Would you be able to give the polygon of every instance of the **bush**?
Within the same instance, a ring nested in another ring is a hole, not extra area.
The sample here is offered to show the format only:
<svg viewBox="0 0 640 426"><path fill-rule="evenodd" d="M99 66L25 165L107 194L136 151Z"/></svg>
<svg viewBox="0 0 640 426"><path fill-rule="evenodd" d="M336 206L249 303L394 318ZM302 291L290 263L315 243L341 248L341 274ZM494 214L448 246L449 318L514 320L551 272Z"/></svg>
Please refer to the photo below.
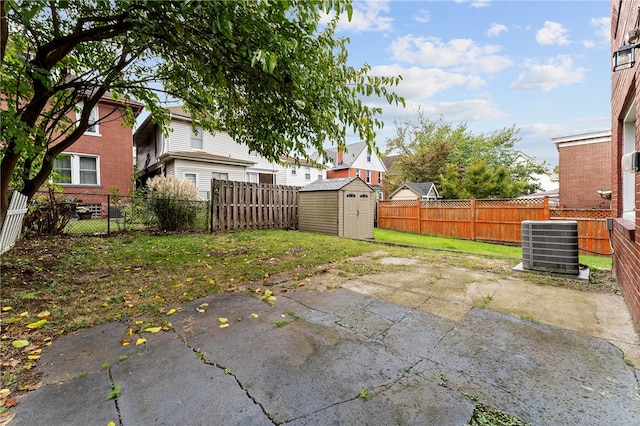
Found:
<svg viewBox="0 0 640 426"><path fill-rule="evenodd" d="M200 202L199 202L196 189L192 183L185 180L181 180L171 176L156 176L148 181L147 185L149 193L148 204L149 211L153 213L156 223L161 230L168 231L184 230L193 228L195 224Z"/></svg>
<svg viewBox="0 0 640 426"><path fill-rule="evenodd" d="M38 235L58 235L62 234L71 217L76 214L76 204L74 200L68 201L59 189L49 187L46 195L39 195L34 198L25 216L23 226L27 233Z"/></svg>

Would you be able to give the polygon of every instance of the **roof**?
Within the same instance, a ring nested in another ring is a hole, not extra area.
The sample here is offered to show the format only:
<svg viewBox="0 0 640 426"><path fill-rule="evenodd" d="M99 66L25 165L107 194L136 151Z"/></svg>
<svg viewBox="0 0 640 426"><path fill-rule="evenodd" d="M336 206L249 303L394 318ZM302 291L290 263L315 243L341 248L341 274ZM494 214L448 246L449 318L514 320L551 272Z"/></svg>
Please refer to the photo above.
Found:
<svg viewBox="0 0 640 426"><path fill-rule="evenodd" d="M391 169L394 163L397 159L401 157L400 155L390 155L392 156L388 156L382 159L383 162L388 171L391 171Z"/></svg>
<svg viewBox="0 0 640 426"><path fill-rule="evenodd" d="M331 158L334 165L333 169L344 169L351 168L351 166L362 152L368 145L363 141L355 143L346 145L346 149L343 154L343 162L339 165L337 161L338 152L337 148L326 149L327 155Z"/></svg>
<svg viewBox="0 0 640 426"><path fill-rule="evenodd" d="M339 190L356 180L360 180L364 183L359 177L351 177L347 178L341 178L333 179L317 180L306 186L300 189L300 192L325 191L334 191Z"/></svg>
<svg viewBox="0 0 640 426"><path fill-rule="evenodd" d="M418 183L410 182L406 182L401 185L394 191L390 194L389 199L395 194L401 190L406 188L409 189L415 193L420 197L427 197L432 189L432 187L435 191L437 196L439 195L436 188L434 182L422 182Z"/></svg>
<svg viewBox="0 0 640 426"><path fill-rule="evenodd" d="M248 166L256 164L255 162L218 155L212 154L202 151L175 151L162 154L159 158L161 161L173 159L180 159L220 164L241 165L246 165Z"/></svg>

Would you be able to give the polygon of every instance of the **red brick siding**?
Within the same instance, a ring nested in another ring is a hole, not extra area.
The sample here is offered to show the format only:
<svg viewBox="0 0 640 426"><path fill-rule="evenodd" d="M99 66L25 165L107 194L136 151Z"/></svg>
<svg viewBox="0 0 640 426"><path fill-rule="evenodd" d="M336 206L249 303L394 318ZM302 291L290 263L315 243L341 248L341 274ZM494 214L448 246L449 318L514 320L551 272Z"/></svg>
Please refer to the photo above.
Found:
<svg viewBox="0 0 640 426"><path fill-rule="evenodd" d="M621 218L622 212L622 175L620 161L622 150L622 133L624 117L634 99L639 99L640 91L635 83L640 77L640 64L633 68L612 73L612 94L611 101L612 123L611 160L612 214L616 221L612 235L614 250L613 259L614 271L618 282L621 287L637 328L640 329L640 173L635 174L635 193L636 211L635 224L627 222L625 227ZM628 30L634 29L640 0L631 0L627 1L611 0L612 21L611 34L612 51L624 44L624 36ZM636 150L640 150L640 105L636 106Z"/></svg>
<svg viewBox="0 0 640 426"><path fill-rule="evenodd" d="M123 109L110 103L101 102L98 107L100 117L111 114L107 119L99 124L99 136L84 135L65 152L90 154L99 156L100 178L100 186L85 186L65 185L66 192L81 193L102 193L106 194L117 187L120 195L129 195L134 188L133 179L133 144L132 129L123 127L122 120Z"/></svg>
<svg viewBox="0 0 640 426"><path fill-rule="evenodd" d="M559 174L561 178L559 183L560 205L566 208L587 209L609 209L609 200L603 199L596 191L611 188L611 143L601 142L570 146L560 146L559 151Z"/></svg>
<svg viewBox="0 0 640 426"><path fill-rule="evenodd" d="M337 170L327 170L327 178L330 179L335 178L339 178L356 177L356 169L341 169ZM371 181L367 184L374 185L382 185L382 181L378 180L378 171L373 171L373 169L370 173L370 179ZM359 169L360 173L359 176L362 180L366 182L366 169ZM381 178L384 179L384 173L382 173Z"/></svg>

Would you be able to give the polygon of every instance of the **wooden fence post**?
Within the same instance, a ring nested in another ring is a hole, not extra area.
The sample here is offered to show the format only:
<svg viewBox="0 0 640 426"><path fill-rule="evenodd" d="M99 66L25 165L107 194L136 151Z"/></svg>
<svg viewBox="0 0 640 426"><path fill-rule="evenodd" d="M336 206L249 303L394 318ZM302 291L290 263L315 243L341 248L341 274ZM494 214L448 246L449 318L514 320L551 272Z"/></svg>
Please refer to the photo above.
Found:
<svg viewBox="0 0 640 426"><path fill-rule="evenodd" d="M471 240L474 241L476 240L476 200L471 198L470 203L470 210L471 232Z"/></svg>
<svg viewBox="0 0 640 426"><path fill-rule="evenodd" d="M550 197L546 196L544 198L544 217L547 219L545 220L550 220L550 215L549 198Z"/></svg>
<svg viewBox="0 0 640 426"><path fill-rule="evenodd" d="M417 200L417 211L418 229L418 234L422 234L421 217L421 200L419 197Z"/></svg>

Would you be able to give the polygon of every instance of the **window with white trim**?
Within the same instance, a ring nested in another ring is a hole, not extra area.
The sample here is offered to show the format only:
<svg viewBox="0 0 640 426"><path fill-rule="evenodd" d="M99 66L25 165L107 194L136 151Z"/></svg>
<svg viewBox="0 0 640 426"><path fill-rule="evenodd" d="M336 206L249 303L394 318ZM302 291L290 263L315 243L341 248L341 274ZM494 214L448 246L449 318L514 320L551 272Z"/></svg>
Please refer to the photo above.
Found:
<svg viewBox="0 0 640 426"><path fill-rule="evenodd" d="M258 183L259 179L258 173L254 173L248 172L247 175L247 181L251 183Z"/></svg>
<svg viewBox="0 0 640 426"><path fill-rule="evenodd" d="M371 183L371 172L370 170L366 170L366 181L367 183Z"/></svg>
<svg viewBox="0 0 640 426"><path fill-rule="evenodd" d="M92 108L88 121L88 127L84 134L99 135L99 125L98 121L99 121L98 107L97 105ZM79 122L83 111L84 105L81 101L78 105L79 110L76 118Z"/></svg>
<svg viewBox="0 0 640 426"><path fill-rule="evenodd" d="M633 222L636 220L635 207L636 202L635 179L635 172L626 172L622 171L622 201L623 219ZM628 154L635 151L636 129L636 124L635 120L637 103L634 103L627 114L623 123L623 131L622 154Z"/></svg>
<svg viewBox="0 0 640 426"><path fill-rule="evenodd" d="M57 175L53 179L54 183L76 185L99 185L99 157L74 154L61 154L55 158L53 168Z"/></svg>
<svg viewBox="0 0 640 426"><path fill-rule="evenodd" d="M382 184L382 172L378 172L378 184Z"/></svg>
<svg viewBox="0 0 640 426"><path fill-rule="evenodd" d="M203 148L203 131L201 127L199 127L195 129L192 128L191 133L191 149L198 150L202 150Z"/></svg>
<svg viewBox="0 0 640 426"><path fill-rule="evenodd" d="M228 180L228 173L226 173L212 172L212 178L218 180Z"/></svg>
<svg viewBox="0 0 640 426"><path fill-rule="evenodd" d="M184 173L184 179L192 183L193 184L196 189L197 187L197 174L195 173Z"/></svg>
<svg viewBox="0 0 640 426"><path fill-rule="evenodd" d="M292 176L296 176L297 174L297 167L295 166L294 165L291 169L291 174Z"/></svg>
<svg viewBox="0 0 640 426"><path fill-rule="evenodd" d="M367 151L367 156L366 160L367 162L371 162L371 152L369 151Z"/></svg>
<svg viewBox="0 0 640 426"><path fill-rule="evenodd" d="M360 169L356 169L355 175L357 176L355 177L360 177Z"/></svg>
<svg viewBox="0 0 640 426"><path fill-rule="evenodd" d="M311 171L310 167L306 167L305 170L305 180L310 180L311 178Z"/></svg>

